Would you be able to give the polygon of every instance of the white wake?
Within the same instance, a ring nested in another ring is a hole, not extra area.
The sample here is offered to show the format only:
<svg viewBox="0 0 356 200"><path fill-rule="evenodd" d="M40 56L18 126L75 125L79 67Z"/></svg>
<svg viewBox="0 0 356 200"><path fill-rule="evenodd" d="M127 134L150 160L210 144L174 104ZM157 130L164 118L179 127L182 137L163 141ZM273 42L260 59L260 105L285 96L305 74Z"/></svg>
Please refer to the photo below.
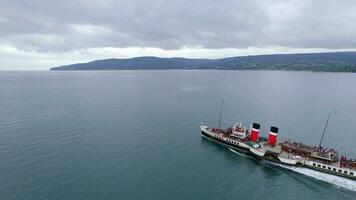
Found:
<svg viewBox="0 0 356 200"><path fill-rule="evenodd" d="M270 164L287 169L304 175L315 178L315 179L329 183L338 186L336 187L340 187L354 191L356 191L356 181L349 179L332 175L320 172L306 168L302 167L298 167L288 166L271 162L267 163ZM235 150L231 148L229 148L230 151L244 157L251 157L247 155L246 154L240 153Z"/></svg>

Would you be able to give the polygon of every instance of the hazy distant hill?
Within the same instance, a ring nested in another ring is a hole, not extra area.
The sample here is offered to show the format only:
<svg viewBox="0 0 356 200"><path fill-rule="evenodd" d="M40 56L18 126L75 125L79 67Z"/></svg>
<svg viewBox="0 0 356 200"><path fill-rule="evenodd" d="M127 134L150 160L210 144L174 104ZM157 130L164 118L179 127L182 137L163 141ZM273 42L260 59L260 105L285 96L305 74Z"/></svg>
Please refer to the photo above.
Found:
<svg viewBox="0 0 356 200"><path fill-rule="evenodd" d="M318 53L296 54L285 54L263 55L250 56L232 57L220 59L198 59L176 58L141 57L126 59L111 59L97 60L86 63L81 63L57 67L51 68L51 70L138 70L161 69L206 69L229 70L281 70L304 71L318 71L341 72L356 72L356 52L334 52L332 53Z"/></svg>

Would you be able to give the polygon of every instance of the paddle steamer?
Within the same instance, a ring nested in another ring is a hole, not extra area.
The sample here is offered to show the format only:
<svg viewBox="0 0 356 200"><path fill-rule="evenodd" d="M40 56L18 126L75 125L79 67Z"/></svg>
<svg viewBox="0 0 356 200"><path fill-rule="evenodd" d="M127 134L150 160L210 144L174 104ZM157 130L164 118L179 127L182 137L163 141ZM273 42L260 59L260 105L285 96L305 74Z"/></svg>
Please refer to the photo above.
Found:
<svg viewBox="0 0 356 200"><path fill-rule="evenodd" d="M330 148L322 147L322 139L321 140L319 146L312 146L290 140L278 142L277 139L279 128L272 126L267 138L260 136L260 124L254 122L249 129L243 126L241 122L234 125L226 129L221 129L220 126L222 110L220 113L219 126L216 128L210 128L204 124L200 126L202 136L242 153L248 154L258 159L266 160L284 165L304 167L330 174L356 180L356 160L346 158L346 156L340 156L336 150ZM329 116L324 129L322 138L324 137L326 129L330 116Z"/></svg>

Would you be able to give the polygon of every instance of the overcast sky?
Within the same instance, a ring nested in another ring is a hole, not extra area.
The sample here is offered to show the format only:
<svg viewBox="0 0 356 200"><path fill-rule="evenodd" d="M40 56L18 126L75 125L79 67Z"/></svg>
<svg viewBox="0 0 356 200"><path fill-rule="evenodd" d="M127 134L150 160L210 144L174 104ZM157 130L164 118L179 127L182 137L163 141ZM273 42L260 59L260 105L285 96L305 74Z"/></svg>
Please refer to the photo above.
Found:
<svg viewBox="0 0 356 200"><path fill-rule="evenodd" d="M356 0L270 0L256 1L246 0L91 0L0 0L0 70L35 69L46 69L55 66L106 58L124 58L140 56L211 58L258 54L307 52L343 51L356 49Z"/></svg>

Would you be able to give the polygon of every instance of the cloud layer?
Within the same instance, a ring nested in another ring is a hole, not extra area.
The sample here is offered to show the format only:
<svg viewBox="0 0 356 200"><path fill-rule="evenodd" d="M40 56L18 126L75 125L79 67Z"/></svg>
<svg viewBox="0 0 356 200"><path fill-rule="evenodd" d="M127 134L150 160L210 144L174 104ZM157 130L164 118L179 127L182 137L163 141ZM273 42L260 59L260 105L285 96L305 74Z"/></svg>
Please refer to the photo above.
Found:
<svg viewBox="0 0 356 200"><path fill-rule="evenodd" d="M243 0L155 0L151 1L141 0L120 1L116 0L64 0L60 1L48 0L1 0L0 5L0 68L21 67L21 60L15 58L34 57L40 60L32 60L31 66L36 67L36 61L42 69L46 64L58 65L73 61L80 61L101 58L101 53L110 50L110 57L142 56L140 55L174 56L185 55L189 53L190 57L200 57L204 55L211 57L231 56L232 53L246 54L267 53L285 53L280 50L288 50L288 52L297 52L303 49L307 51L315 51L341 50L356 49L356 5L354 1L288 0L255 1ZM43 56L49 61L44 63ZM23 66L28 62L24 59Z"/></svg>

